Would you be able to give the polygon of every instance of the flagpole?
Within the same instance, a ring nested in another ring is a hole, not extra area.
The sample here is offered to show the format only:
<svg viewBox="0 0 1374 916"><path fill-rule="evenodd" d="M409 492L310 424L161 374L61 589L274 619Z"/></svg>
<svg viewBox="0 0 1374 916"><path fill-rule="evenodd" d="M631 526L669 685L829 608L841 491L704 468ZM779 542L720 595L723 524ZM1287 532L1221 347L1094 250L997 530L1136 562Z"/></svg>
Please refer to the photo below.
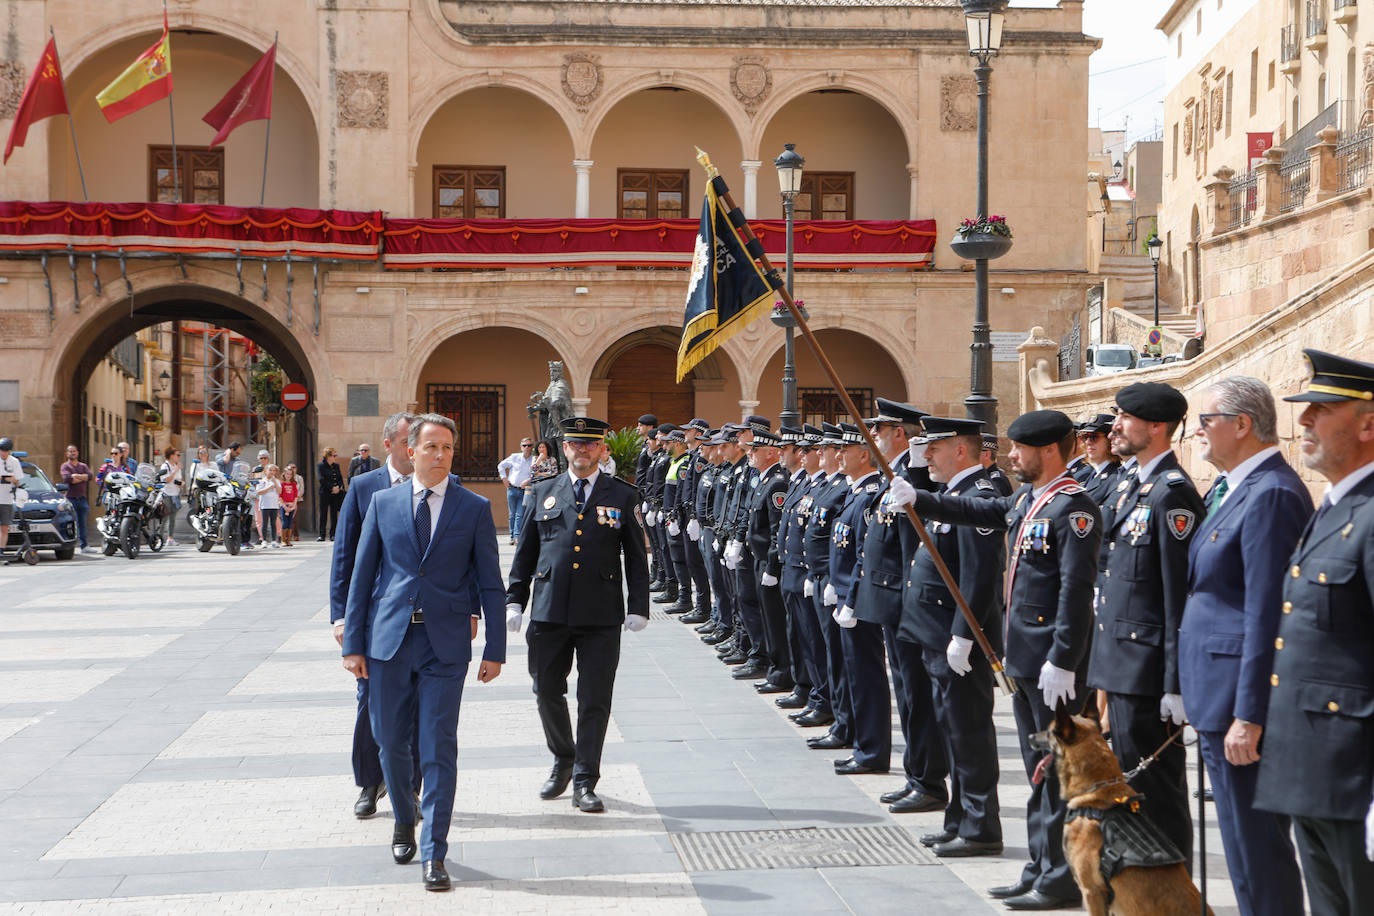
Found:
<svg viewBox="0 0 1374 916"><path fill-rule="evenodd" d="M182 192L179 171L179 159L175 134L174 103L174 84L169 82L168 100L169 104L169 119L171 131L171 141L173 157L173 174L174 186L177 202L182 202ZM166 0L163 0L164 20L164 29L169 32L167 21L167 7Z"/></svg>
<svg viewBox="0 0 1374 916"><path fill-rule="evenodd" d="M267 122L264 150L261 191L260 194L260 207L265 206L265 192L268 164L268 153L270 145L270 136L272 119L269 115ZM273 48L277 46L279 32L274 32L274 41Z"/></svg>
<svg viewBox="0 0 1374 916"><path fill-rule="evenodd" d="M750 254L756 257L774 291L779 294L851 417L860 420L860 413L786 286L781 280L745 218L739 211L728 189L721 181L720 196L729 210L730 222L741 234ZM923 523L912 506L907 505L904 512L929 553L938 573L954 598L958 609L968 624L975 640L991 666L994 677L1007 695L1015 693L1016 684L1006 673L1001 662ZM858 426L873 455L881 455L882 451L865 424L859 421ZM706 170L710 179L716 178L718 173L706 153L698 148L697 160ZM886 480L892 481L894 474L888 462L881 461L879 466Z"/></svg>
<svg viewBox="0 0 1374 916"><path fill-rule="evenodd" d="M83 193L83 201L89 201L85 176L73 119L66 95L65 88L65 76L62 80L62 87L64 106L67 110L69 125ZM54 53L57 54L54 28L50 25L50 37L53 41ZM57 56L60 61L60 55Z"/></svg>

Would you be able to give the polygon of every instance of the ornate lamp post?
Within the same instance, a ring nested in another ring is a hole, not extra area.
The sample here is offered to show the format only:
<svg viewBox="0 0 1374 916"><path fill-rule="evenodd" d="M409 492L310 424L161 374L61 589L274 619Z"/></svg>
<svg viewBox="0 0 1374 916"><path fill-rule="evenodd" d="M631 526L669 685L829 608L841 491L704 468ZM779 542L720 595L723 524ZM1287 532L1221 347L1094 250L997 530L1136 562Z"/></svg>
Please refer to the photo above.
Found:
<svg viewBox="0 0 1374 916"><path fill-rule="evenodd" d="M965 15L970 54L978 61L974 70L978 103L977 128L977 216L980 220L988 217L988 112L991 60L1000 50L1005 9L1010 0L960 0ZM992 351L988 313L988 257L984 256L975 258L975 312L972 333L970 394L964 401L968 418L983 420L987 432L996 432L998 402L992 395Z"/></svg>
<svg viewBox="0 0 1374 916"><path fill-rule="evenodd" d="M805 161L795 150L795 144L787 143L784 151L774 162L778 175L786 223L786 264L785 281L788 292L793 293L794 267L794 243L793 230L795 197L800 192ZM784 330L783 404L779 416L780 425L799 425L800 413L798 407L793 328L796 324L790 312L784 309L774 311L770 319Z"/></svg>
<svg viewBox="0 0 1374 916"><path fill-rule="evenodd" d="M1162 242L1156 234L1146 242L1153 267L1154 275L1154 299L1153 326L1159 326L1159 292L1158 281Z"/></svg>

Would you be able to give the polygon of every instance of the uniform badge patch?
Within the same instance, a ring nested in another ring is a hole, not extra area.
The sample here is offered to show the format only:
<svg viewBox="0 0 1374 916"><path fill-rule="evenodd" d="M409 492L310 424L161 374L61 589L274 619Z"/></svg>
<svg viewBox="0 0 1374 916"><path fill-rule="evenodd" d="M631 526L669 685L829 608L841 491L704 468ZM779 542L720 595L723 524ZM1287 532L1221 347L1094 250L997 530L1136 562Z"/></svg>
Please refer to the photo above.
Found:
<svg viewBox="0 0 1374 916"><path fill-rule="evenodd" d="M996 488L986 479L978 479L975 484L975 488L983 490L992 490Z"/></svg>
<svg viewBox="0 0 1374 916"><path fill-rule="evenodd" d="M1167 512L1166 517L1170 532L1179 540L1185 539L1192 531L1195 525L1196 519L1195 513L1186 509L1175 509Z"/></svg>
<svg viewBox="0 0 1374 916"><path fill-rule="evenodd" d="M543 504L543 508L548 509L552 509L556 504L556 498L553 496L549 496L544 500Z"/></svg>
<svg viewBox="0 0 1374 916"><path fill-rule="evenodd" d="M785 494L780 491L773 494L772 501L775 507L776 508L781 509L785 500Z"/></svg>
<svg viewBox="0 0 1374 916"><path fill-rule="evenodd" d="M1095 521L1091 514L1083 511L1076 511L1069 513L1070 527L1074 534L1081 539L1086 537L1093 529Z"/></svg>

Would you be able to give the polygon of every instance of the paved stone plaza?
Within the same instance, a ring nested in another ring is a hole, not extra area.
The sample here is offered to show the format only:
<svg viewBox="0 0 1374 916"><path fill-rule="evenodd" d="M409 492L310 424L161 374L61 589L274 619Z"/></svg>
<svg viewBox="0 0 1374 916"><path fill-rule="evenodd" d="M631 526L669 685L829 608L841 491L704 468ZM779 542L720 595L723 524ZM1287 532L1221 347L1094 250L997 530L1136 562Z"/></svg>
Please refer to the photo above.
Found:
<svg viewBox="0 0 1374 916"><path fill-rule="evenodd" d="M487 913L1005 913L984 890L1017 879L1025 851L1023 778L1008 701L997 706L1006 856L945 863L910 839L939 827L940 814L890 816L876 796L899 783L895 776L837 777L830 771L834 752L809 751L782 711L727 673L689 629L659 613L641 634L626 634L600 786L605 815L574 814L567 798L540 802L536 793L551 763L540 731L520 636L511 641L507 667L491 686L469 678L459 730L459 783L448 865L456 884L450 896L423 892L418 861L402 868L390 861L390 805L368 822L354 819L350 757L354 683L341 669L325 606L330 545L307 541L290 549L201 554L185 546L136 559L84 557L0 570L0 913L355 913L452 911L456 905ZM1209 897L1219 915L1236 912L1214 823L1208 822Z"/></svg>

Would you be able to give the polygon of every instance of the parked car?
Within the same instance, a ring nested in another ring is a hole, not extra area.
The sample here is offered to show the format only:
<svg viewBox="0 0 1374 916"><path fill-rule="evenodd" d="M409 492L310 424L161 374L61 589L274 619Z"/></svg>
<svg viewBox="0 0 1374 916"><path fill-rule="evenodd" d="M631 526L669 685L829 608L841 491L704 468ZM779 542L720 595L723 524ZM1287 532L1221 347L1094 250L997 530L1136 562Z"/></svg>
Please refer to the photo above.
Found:
<svg viewBox="0 0 1374 916"><path fill-rule="evenodd" d="M1085 377L1102 376L1123 372L1136 367L1137 351L1129 344L1100 343L1089 345L1085 353Z"/></svg>
<svg viewBox="0 0 1374 916"><path fill-rule="evenodd" d="M24 476L20 484L26 492L27 500L21 511L29 526L29 542L35 550L52 550L56 558L62 560L71 559L75 554L77 543L74 508L65 496L66 484L54 486L45 473L36 465L24 459L26 453L14 452L15 457L20 458ZM11 545L17 540L12 530L10 540Z"/></svg>

